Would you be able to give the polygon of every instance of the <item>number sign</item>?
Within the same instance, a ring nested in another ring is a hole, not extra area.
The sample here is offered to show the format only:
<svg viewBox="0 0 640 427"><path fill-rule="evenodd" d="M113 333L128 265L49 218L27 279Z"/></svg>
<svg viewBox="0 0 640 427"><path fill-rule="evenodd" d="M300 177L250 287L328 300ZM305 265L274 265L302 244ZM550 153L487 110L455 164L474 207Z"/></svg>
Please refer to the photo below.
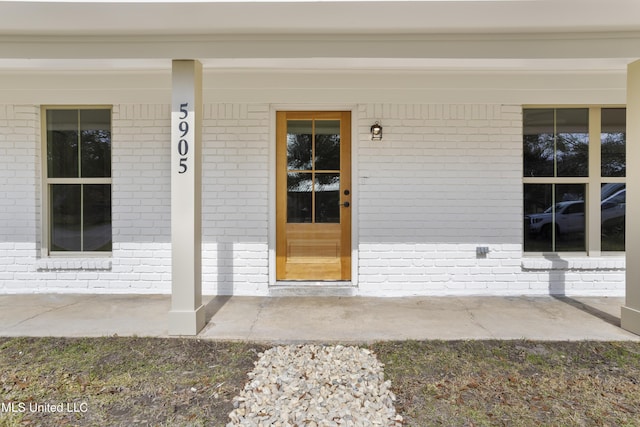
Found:
<svg viewBox="0 0 640 427"><path fill-rule="evenodd" d="M181 116L179 117L178 128L180 134L177 148L179 156L178 173L182 174L188 171L187 159L188 161L189 145L188 140L191 139L189 124L187 120L189 113L187 109L189 103L180 103L180 110Z"/></svg>

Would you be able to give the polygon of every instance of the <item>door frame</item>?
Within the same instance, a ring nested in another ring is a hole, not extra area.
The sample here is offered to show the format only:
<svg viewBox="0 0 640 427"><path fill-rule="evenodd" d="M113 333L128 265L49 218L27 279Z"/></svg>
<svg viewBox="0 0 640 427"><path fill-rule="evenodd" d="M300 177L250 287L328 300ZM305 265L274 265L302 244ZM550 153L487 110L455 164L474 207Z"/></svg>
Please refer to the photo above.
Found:
<svg viewBox="0 0 640 427"><path fill-rule="evenodd" d="M358 182L356 178L358 174L358 123L357 106L350 104L311 105L303 104L271 104L270 108L269 129L269 156L268 231L268 253L269 287L276 287L280 285L287 285L292 283L305 284L317 284L321 286L331 286L335 283L344 286L350 284L353 288L358 286L358 221L359 203ZM276 162L276 115L277 111L343 111L351 113L351 191L353 195L351 205L351 280L334 282L328 281L296 281L276 281L276 247L277 243L276 226L276 175L277 171Z"/></svg>

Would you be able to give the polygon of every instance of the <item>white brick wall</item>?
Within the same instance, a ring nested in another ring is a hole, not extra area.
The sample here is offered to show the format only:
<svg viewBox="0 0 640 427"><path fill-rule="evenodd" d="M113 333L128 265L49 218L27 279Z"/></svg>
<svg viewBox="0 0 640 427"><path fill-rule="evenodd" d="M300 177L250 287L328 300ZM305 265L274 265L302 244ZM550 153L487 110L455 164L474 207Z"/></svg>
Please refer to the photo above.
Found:
<svg viewBox="0 0 640 427"><path fill-rule="evenodd" d="M170 201L168 168L169 158L169 107L161 105L125 105L113 107L113 136L112 141L113 171L113 257L109 259L101 258L39 258L40 240L40 136L39 107L9 106L0 110L0 141L3 152L1 171L3 208L0 212L5 213L0 230L0 265L5 265L0 273L0 292L91 292L124 293L130 292L153 293L170 292L170 252L169 213ZM17 158L24 172L17 173L12 169ZM21 220L25 225L17 226Z"/></svg>
<svg viewBox="0 0 640 427"><path fill-rule="evenodd" d="M40 208L39 200L40 184L40 156L39 107L27 105L0 105L0 292L32 292L38 285L32 281L36 256L37 243L39 239L38 217Z"/></svg>
<svg viewBox="0 0 640 427"><path fill-rule="evenodd" d="M213 293L243 295L266 295L268 290L268 204L270 159L269 154L269 105L221 104L211 104L204 107L203 136L203 287L204 293Z"/></svg>
<svg viewBox="0 0 640 427"><path fill-rule="evenodd" d="M36 217L39 207L37 194L40 188L39 181L40 143L38 115L38 108L33 106L26 106L0 105L0 157L2 164L0 171L0 197L2 204L0 211L0 235L3 241L10 242L33 242L37 232Z"/></svg>
<svg viewBox="0 0 640 427"><path fill-rule="evenodd" d="M363 295L451 295L542 294L555 293L605 295L624 295L624 257L552 259L522 257L521 107L516 105L437 105L361 104L354 115L358 137L354 142L357 215L355 219L359 293ZM170 201L170 113L168 104L148 105L121 104L113 106L113 257L108 259L39 259L40 223L40 107L0 105L0 293L39 292L169 293L171 288ZM205 294L267 295L269 291L269 217L270 171L275 162L270 156L271 114L268 104L206 104L203 122L203 290ZM378 119L384 127L384 141L369 141L369 126ZM489 246L490 252L485 258L475 255L477 246Z"/></svg>
<svg viewBox="0 0 640 427"><path fill-rule="evenodd" d="M517 105L418 105L368 104L359 106L358 153L359 215L357 219L359 239L359 292L364 295L393 295L538 294L559 293L621 295L624 291L624 273L620 268L599 268L604 261L596 259L587 261L590 265L584 269L548 270L546 265L532 269L522 269L522 200L521 107ZM384 126L384 140L370 142L369 127L376 119ZM476 256L477 246L488 246L491 252L485 257Z"/></svg>
<svg viewBox="0 0 640 427"><path fill-rule="evenodd" d="M171 288L170 169L170 105L161 104L147 105L124 104L113 106L112 168L113 190L113 249L111 270L103 273L99 281L101 287L100 291L109 292L118 291L152 293L169 293Z"/></svg>

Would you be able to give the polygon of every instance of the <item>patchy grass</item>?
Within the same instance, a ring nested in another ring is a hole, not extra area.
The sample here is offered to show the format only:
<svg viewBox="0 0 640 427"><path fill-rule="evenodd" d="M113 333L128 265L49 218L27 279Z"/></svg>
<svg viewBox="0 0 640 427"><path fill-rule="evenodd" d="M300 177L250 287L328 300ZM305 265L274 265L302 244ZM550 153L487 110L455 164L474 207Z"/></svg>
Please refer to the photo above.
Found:
<svg viewBox="0 0 640 427"><path fill-rule="evenodd" d="M397 396L396 408L405 418L406 424L414 426L437 425L476 426L640 426L640 343L492 341L435 342L410 342L380 343L372 346L378 357L385 365L385 375L392 381L393 389Z"/></svg>
<svg viewBox="0 0 640 427"><path fill-rule="evenodd" d="M231 399L239 393L247 379L246 373L253 368L253 362L265 347L246 343L223 343L190 339L166 339L116 338L85 339L34 338L0 339L0 402L5 404L0 417L0 426L51 425L129 426L136 425L170 426L183 425L224 425L232 408ZM62 405L63 413L53 413L36 405ZM14 403L12 413L7 406L10 402Z"/></svg>
<svg viewBox="0 0 640 427"><path fill-rule="evenodd" d="M258 344L203 341L194 339L167 339L106 337L81 339L37 338L0 338L0 426L76 426L222 426L227 423L233 397L240 392L257 357L266 347ZM615 426L640 426L640 343L496 341L403 341L368 345L385 365L385 372L397 396L396 408L410 426ZM39 410L31 412L30 405L63 405L63 413Z"/></svg>

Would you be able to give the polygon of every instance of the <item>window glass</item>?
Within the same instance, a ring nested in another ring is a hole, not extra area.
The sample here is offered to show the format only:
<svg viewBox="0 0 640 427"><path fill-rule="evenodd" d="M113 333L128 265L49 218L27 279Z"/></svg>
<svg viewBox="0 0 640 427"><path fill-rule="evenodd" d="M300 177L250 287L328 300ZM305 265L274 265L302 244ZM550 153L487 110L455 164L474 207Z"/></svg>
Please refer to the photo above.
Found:
<svg viewBox="0 0 640 427"><path fill-rule="evenodd" d="M524 177L583 177L588 175L588 144L589 140L588 129L588 109L584 108L574 109L526 109L523 113L523 153Z"/></svg>
<svg viewBox="0 0 640 427"><path fill-rule="evenodd" d="M49 178L55 178L78 177L79 170L78 155L78 110L47 110L47 170Z"/></svg>
<svg viewBox="0 0 640 427"><path fill-rule="evenodd" d="M287 162L288 166L287 183L287 223L340 223L340 132L341 124L340 120L287 120Z"/></svg>
<svg viewBox="0 0 640 427"><path fill-rule="evenodd" d="M525 218L524 229L525 233L524 240L524 250L530 252L549 252L553 251L553 211L551 207L553 206L553 188L552 184L524 184L524 206Z"/></svg>
<svg viewBox="0 0 640 427"><path fill-rule="evenodd" d="M607 109L602 109L601 124L601 175L604 177L624 177L626 173L626 109L622 108L609 108Z"/></svg>
<svg viewBox="0 0 640 427"><path fill-rule="evenodd" d="M111 143L110 110L81 110L80 115L81 153L82 162L81 167L82 173L82 177L107 177L111 176Z"/></svg>
<svg viewBox="0 0 640 427"><path fill-rule="evenodd" d="M549 177L554 176L554 109L529 109L523 111L524 136L523 134L524 176L526 177Z"/></svg>
<svg viewBox="0 0 640 427"><path fill-rule="evenodd" d="M289 120L287 123L287 164L288 170L310 170L312 165L312 144L313 122L310 120Z"/></svg>
<svg viewBox="0 0 640 427"><path fill-rule="evenodd" d="M47 176L49 193L49 211L48 215L49 239L49 250L65 252L100 251L112 251L111 184L111 111L107 109L48 109L46 113L46 128Z"/></svg>
<svg viewBox="0 0 640 427"><path fill-rule="evenodd" d="M523 163L524 201L524 250L529 252L584 251L623 251L625 247L625 221L626 191L624 181L626 173L626 108L532 108L523 110ZM588 186L601 187L600 206L597 200L592 200L590 206L586 202L586 193ZM600 122L601 135L589 135L589 117ZM597 141L599 137L600 145L592 146L591 151L600 150L600 156L589 159L589 141ZM592 169L596 171L595 176L589 176L589 161L597 162ZM593 235L587 240L587 229L592 230ZM596 220L599 205L601 221ZM589 216L595 222L587 223Z"/></svg>
<svg viewBox="0 0 640 427"><path fill-rule="evenodd" d="M315 120L315 170L340 170L340 120Z"/></svg>
<svg viewBox="0 0 640 427"><path fill-rule="evenodd" d="M83 189L83 251L111 251L112 247L111 212L111 185L107 184L84 184Z"/></svg>
<svg viewBox="0 0 640 427"><path fill-rule="evenodd" d="M586 251L585 228L585 184L555 184L555 224L556 230L554 251Z"/></svg>
<svg viewBox="0 0 640 427"><path fill-rule="evenodd" d="M287 223L308 223L312 222L312 204L313 188L312 173L293 173L289 172L287 178Z"/></svg>
<svg viewBox="0 0 640 427"><path fill-rule="evenodd" d="M626 207L626 188L625 184L615 183L613 184L603 184L601 191L601 247L602 251L625 251L625 229Z"/></svg>
<svg viewBox="0 0 640 427"><path fill-rule="evenodd" d="M81 186L76 184L55 184L50 186L50 197L51 213L50 234L51 250L56 251L81 251Z"/></svg>
<svg viewBox="0 0 640 427"><path fill-rule="evenodd" d="M317 223L340 223L340 175L337 173L317 173L315 183L315 196L316 214L315 218Z"/></svg>
<svg viewBox="0 0 640 427"><path fill-rule="evenodd" d="M589 127L588 120L589 112L586 108L583 109L556 109L556 155L557 171L556 176L563 177L584 177L588 176L588 159Z"/></svg>
<svg viewBox="0 0 640 427"><path fill-rule="evenodd" d="M586 251L585 228L585 184L524 184L525 235L524 246L526 252Z"/></svg>

